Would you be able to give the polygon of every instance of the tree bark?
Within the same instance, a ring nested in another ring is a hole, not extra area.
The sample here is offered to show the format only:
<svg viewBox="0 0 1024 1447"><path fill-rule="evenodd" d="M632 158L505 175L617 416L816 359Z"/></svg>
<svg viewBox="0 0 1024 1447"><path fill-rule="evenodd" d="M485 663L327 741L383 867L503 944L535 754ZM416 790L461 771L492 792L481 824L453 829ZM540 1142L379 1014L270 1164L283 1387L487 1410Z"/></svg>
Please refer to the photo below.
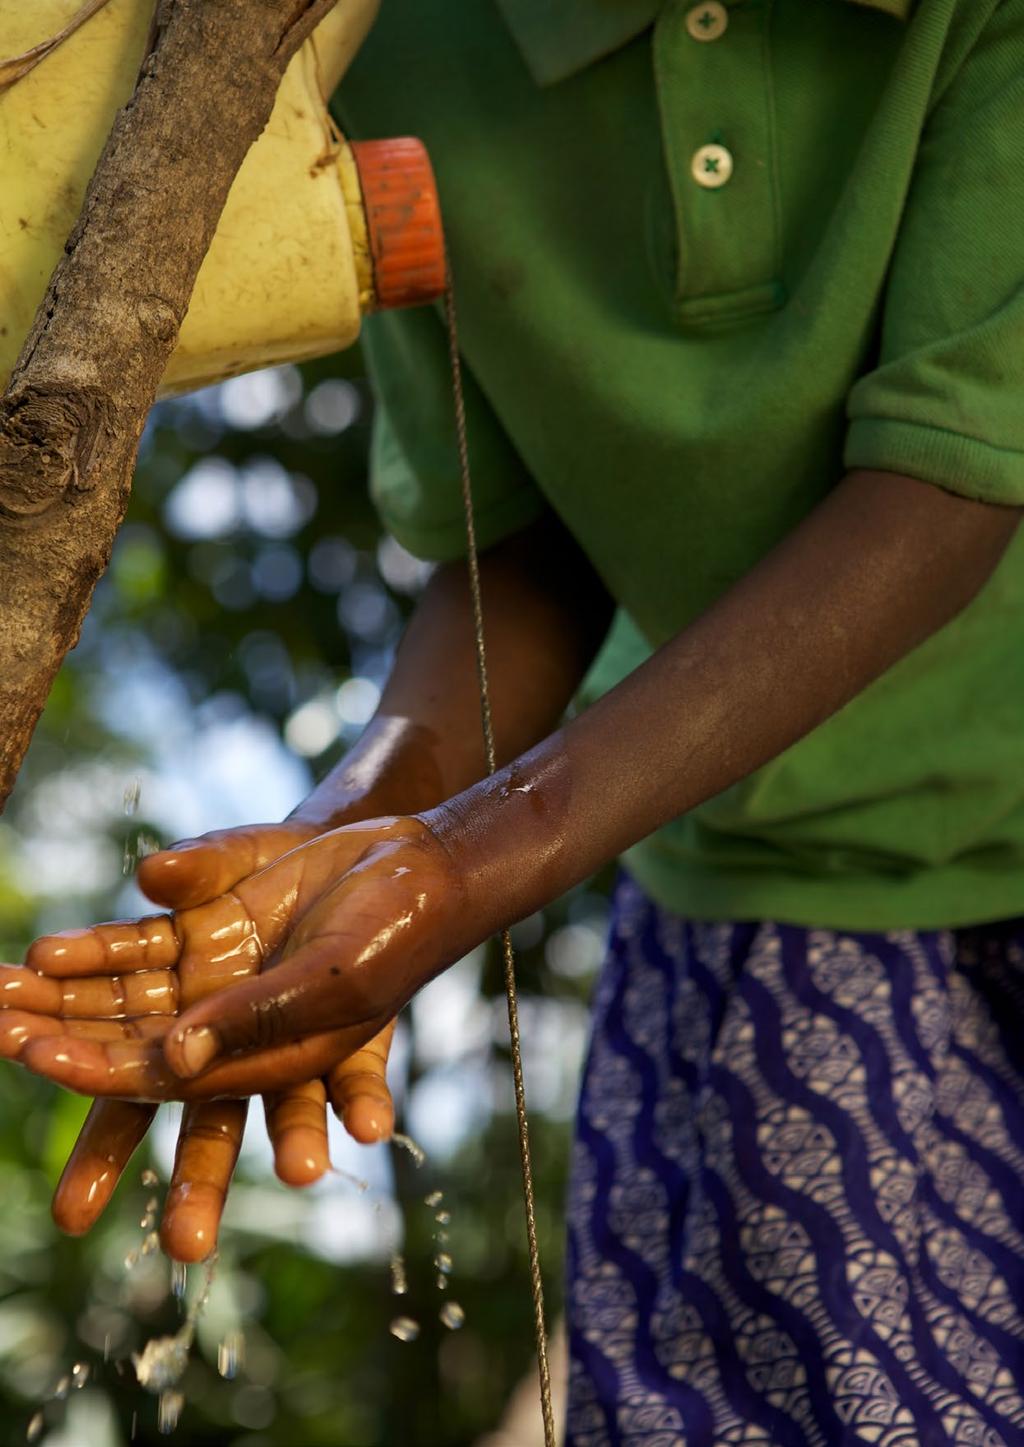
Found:
<svg viewBox="0 0 1024 1447"><path fill-rule="evenodd" d="M336 0L157 0L151 46L131 101L118 113L72 232L0 404L0 811L7 799L54 678L67 651L75 645L96 584L107 564L128 500L139 439L235 173L268 119L286 63Z"/></svg>

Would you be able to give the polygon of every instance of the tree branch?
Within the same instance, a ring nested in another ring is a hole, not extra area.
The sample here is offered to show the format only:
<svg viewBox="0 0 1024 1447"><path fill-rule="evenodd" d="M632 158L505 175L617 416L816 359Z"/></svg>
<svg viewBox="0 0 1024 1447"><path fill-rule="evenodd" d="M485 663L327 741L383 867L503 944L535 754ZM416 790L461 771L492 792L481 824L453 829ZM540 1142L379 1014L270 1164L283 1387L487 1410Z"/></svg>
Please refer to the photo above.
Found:
<svg viewBox="0 0 1024 1447"><path fill-rule="evenodd" d="M0 404L0 810L11 789L56 672L77 639L96 584L106 566L127 504L139 439L235 174L270 115L278 85L290 57L334 4L334 0L158 0L151 47L130 102L118 113L83 205Z"/></svg>

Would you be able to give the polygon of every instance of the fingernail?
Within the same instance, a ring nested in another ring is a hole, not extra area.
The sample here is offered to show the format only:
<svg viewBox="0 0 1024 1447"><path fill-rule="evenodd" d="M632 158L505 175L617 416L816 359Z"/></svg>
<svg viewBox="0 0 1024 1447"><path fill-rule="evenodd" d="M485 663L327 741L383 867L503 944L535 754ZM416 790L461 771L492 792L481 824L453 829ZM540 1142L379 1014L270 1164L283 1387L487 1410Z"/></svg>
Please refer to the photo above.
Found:
<svg viewBox="0 0 1024 1447"><path fill-rule="evenodd" d="M220 1045L219 1038L214 1030L208 1027L199 1027L186 1029L178 1038L182 1059L185 1069L184 1073L188 1076L198 1075L213 1059L219 1053Z"/></svg>

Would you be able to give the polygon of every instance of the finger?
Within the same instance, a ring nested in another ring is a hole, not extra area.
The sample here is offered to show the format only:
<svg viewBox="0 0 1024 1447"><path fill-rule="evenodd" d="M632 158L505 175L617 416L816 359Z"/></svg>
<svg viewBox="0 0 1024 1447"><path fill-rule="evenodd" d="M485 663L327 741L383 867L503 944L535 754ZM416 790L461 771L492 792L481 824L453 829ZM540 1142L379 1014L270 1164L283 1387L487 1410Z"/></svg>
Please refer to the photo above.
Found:
<svg viewBox="0 0 1024 1447"><path fill-rule="evenodd" d="M66 1164L53 1198L51 1209L55 1223L65 1233L76 1236L88 1231L105 1208L120 1177L137 1147L142 1140L155 1114L156 1106L136 1102L105 1100L98 1100L93 1103Z"/></svg>
<svg viewBox="0 0 1024 1447"><path fill-rule="evenodd" d="M337 1061L363 1046L387 1021L380 1018L358 1026L321 1033L294 1044L223 1062L194 1080L183 1080L169 1071L160 1040L108 1042L50 1035L27 1040L18 1058L22 1066L80 1094L152 1101L179 1099L193 1100L276 1092L299 1083L323 1076Z"/></svg>
<svg viewBox="0 0 1024 1447"><path fill-rule="evenodd" d="M437 929L425 934L420 916L433 892L425 887L411 888L408 869L381 870L382 855L377 855L375 876L355 867L322 894L292 935L293 953L259 977L242 982L228 992L188 1009L168 1035L164 1046L171 1069L184 1078L192 1078L226 1055L280 1045L331 1028L353 1025L377 1016L390 1018L443 961L437 959ZM312 936L302 943L304 931Z"/></svg>
<svg viewBox="0 0 1024 1447"><path fill-rule="evenodd" d="M108 1042L131 1041L162 1038L168 1028L166 1017L154 1016L125 1021L64 1019L14 1010L0 1012L0 1058L20 1059L25 1046L33 1040L50 1039Z"/></svg>
<svg viewBox="0 0 1024 1447"><path fill-rule="evenodd" d="M29 948L25 959L28 967L49 976L66 977L118 974L125 971L158 969L173 966L179 958L180 946L173 918L168 915L153 915L134 921L117 921L86 928L65 930L36 940Z"/></svg>
<svg viewBox="0 0 1024 1447"><path fill-rule="evenodd" d="M137 875L140 888L153 902L177 909L192 907L207 902L231 889L244 878L261 869L291 849L307 841L315 832L310 826L284 824L213 832L196 839L187 839L146 857L140 864Z"/></svg>
<svg viewBox="0 0 1024 1447"><path fill-rule="evenodd" d="M0 966L0 1003L3 1009L17 1009L37 1014L68 1018L115 1019L154 1014L173 1015L177 1009L177 977L173 971L153 970L124 975L96 976L63 980L38 974L29 968L16 966Z"/></svg>
<svg viewBox="0 0 1024 1447"><path fill-rule="evenodd" d="M368 1144L391 1137L394 1127L394 1109L392 1097L386 1081L386 1067L395 1025L393 1020L385 1029L345 1060L334 1066L328 1076L328 1093L334 1111L352 1137L360 1142Z"/></svg>
<svg viewBox="0 0 1024 1447"><path fill-rule="evenodd" d="M322 1080L313 1080L273 1095L267 1095L264 1100L267 1127L273 1148L276 1174L284 1183L298 1187L308 1185L321 1178L330 1167L326 1111L326 1091Z"/></svg>
<svg viewBox="0 0 1024 1447"><path fill-rule="evenodd" d="M167 1254L177 1261L194 1262L205 1259L215 1248L222 1213L243 1137L248 1102L243 1100L197 1102L186 1107L182 1122L173 1172L160 1230L162 1243Z"/></svg>

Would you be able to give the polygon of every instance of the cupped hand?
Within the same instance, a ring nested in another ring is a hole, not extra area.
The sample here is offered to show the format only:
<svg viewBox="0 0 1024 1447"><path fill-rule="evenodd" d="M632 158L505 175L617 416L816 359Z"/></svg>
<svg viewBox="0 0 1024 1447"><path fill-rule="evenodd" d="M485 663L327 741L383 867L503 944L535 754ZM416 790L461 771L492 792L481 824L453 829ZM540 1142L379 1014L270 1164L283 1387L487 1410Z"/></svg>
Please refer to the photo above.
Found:
<svg viewBox="0 0 1024 1447"><path fill-rule="evenodd" d="M278 1176L293 1187L311 1184L329 1169L326 1110L328 1100L354 1138L366 1144L391 1135L393 1107L385 1076L393 1023L354 1055L334 1065L322 1080L307 1081L265 1098L265 1112ZM161 1229L164 1247L172 1257L186 1262L204 1258L216 1243L220 1219L243 1135L248 1100L196 1102L186 1107ZM139 868L139 882L153 902L179 908L202 905L320 832L317 826L291 821L215 832L148 857ZM106 1206L117 1183L155 1115L156 1106L141 1101L95 1100L65 1167L53 1201L54 1221L67 1233L80 1236L90 1229ZM4 971L6 987L0 997L26 1003L22 971ZM19 1030L3 1032L4 1054L16 1047Z"/></svg>
<svg viewBox="0 0 1024 1447"><path fill-rule="evenodd" d="M0 994L18 1007L0 1015L0 1048L33 1070L82 1093L148 1100L198 1100L276 1091L315 1078L369 1044L388 1024L417 987L476 942L450 856L425 824L415 818L391 818L344 826L299 846L208 903L129 923L115 923L43 938L30 948L27 970L4 972Z"/></svg>

